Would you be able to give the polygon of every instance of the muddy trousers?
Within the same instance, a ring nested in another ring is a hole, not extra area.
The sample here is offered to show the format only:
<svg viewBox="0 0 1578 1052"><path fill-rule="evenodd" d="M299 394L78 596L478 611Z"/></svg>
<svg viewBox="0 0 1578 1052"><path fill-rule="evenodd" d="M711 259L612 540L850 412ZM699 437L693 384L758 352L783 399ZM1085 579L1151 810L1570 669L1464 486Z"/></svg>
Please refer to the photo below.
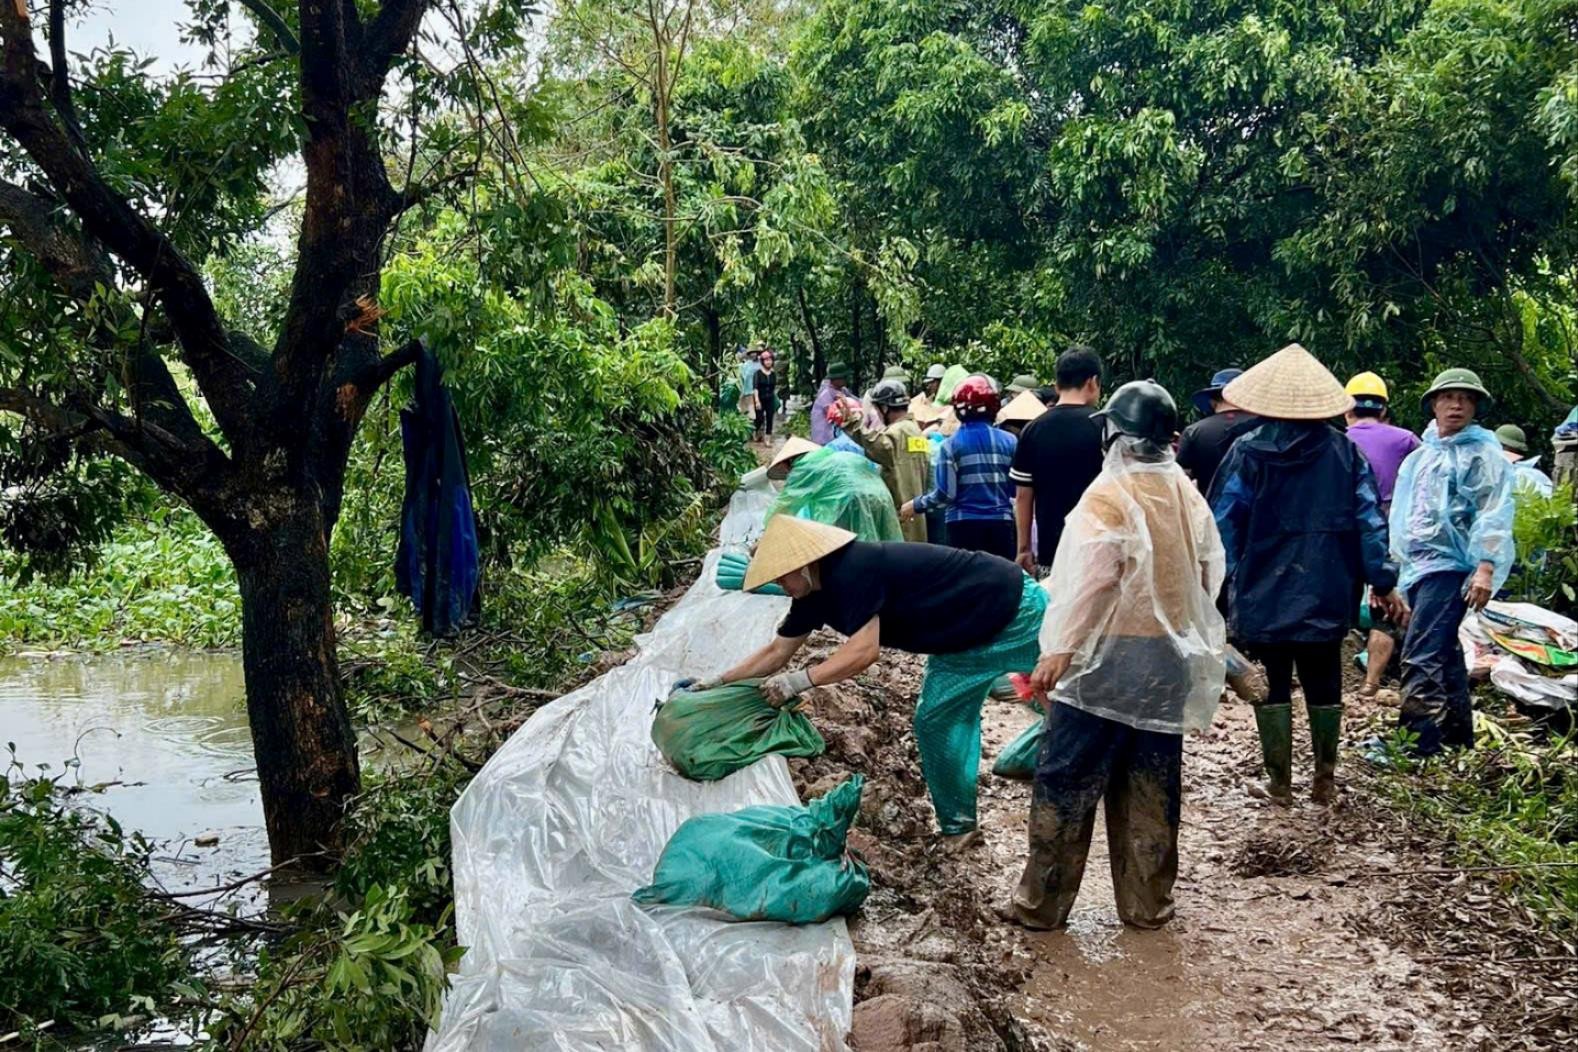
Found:
<svg viewBox="0 0 1578 1052"><path fill-rule="evenodd" d="M1047 593L1028 576L1024 576L1019 609L1011 622L995 638L980 646L956 653L933 655L928 658L914 718L914 728L924 776L943 835L958 835L977 828L977 785L981 748L981 709L994 680L1006 672L1031 672L1039 656L1038 635L1047 603Z"/></svg>
<svg viewBox="0 0 1578 1052"><path fill-rule="evenodd" d="M1416 752L1421 756L1437 755L1446 747L1473 747L1473 730L1469 683L1464 654L1458 636L1458 628L1467 610L1464 590L1469 574L1453 571L1425 575L1409 588L1407 598L1413 613L1402 647L1402 702L1400 724L1417 736Z"/></svg>
<svg viewBox="0 0 1578 1052"><path fill-rule="evenodd" d="M1029 858L1011 905L1016 916L1025 926L1047 929L1065 926L1082 881L1098 804L1104 801L1112 877L1119 916L1125 923L1144 928L1160 927L1173 916L1172 890L1178 869L1177 841L1180 818L1182 736L1144 731L1058 703L1051 705L1037 765L1029 827Z"/></svg>

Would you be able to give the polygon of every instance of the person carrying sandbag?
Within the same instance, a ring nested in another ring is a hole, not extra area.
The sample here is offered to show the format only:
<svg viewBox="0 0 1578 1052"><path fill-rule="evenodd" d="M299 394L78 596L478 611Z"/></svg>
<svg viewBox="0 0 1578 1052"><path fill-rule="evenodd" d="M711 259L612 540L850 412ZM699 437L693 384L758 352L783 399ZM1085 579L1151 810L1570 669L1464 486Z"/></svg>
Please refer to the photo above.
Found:
<svg viewBox="0 0 1578 1052"><path fill-rule="evenodd" d="M946 845L954 850L978 843L976 794L981 738L981 709L992 681L1004 672L1031 670L1038 656L1037 637L1048 596L1010 560L978 552L907 542L862 542L847 530L785 515L771 517L747 572L746 590L774 581L794 600L774 639L721 676L720 684L766 676L761 688L767 699L781 704L815 686L826 686L852 678L876 661L883 646L929 656L914 720L923 771ZM826 625L848 638L828 659L812 667L783 672L813 631Z"/></svg>

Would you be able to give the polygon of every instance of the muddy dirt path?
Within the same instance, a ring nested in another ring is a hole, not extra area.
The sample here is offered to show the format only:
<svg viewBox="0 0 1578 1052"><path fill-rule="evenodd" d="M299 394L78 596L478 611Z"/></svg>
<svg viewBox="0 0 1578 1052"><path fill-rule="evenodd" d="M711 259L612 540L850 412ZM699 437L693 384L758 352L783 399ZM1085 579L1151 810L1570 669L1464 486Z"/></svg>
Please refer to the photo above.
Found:
<svg viewBox="0 0 1578 1052"><path fill-rule="evenodd" d="M1562 1048L1526 1024L1530 1012L1509 1012L1500 985L1442 967L1417 926L1438 923L1420 896L1460 896L1395 875L1435 864L1364 791L1350 748L1343 751L1344 802L1330 811L1308 803L1309 751L1300 713L1295 808L1282 810L1249 797L1243 787L1259 766L1250 708L1228 699L1209 733L1186 741L1184 817L1176 919L1161 931L1127 930L1115 916L1102 825L1099 821L1078 903L1067 931L1036 935L1008 925L995 916L1023 867L1029 785L990 776L991 760L1035 715L1021 705L987 702L980 802L985 846L955 858L938 851L909 724L922 661L888 653L852 685L813 692L809 709L829 743L826 756L794 763L803 796L820 794L854 770L867 776L866 797L850 842L872 865L873 894L850 928L860 954L852 1044L861 1052L903 1049L1216 1050ZM1469 940L1468 955L1524 956L1490 925ZM1571 989L1536 982L1531 993L1558 1019ZM1441 923L1476 924L1473 910ZM1364 712L1344 730L1351 746Z"/></svg>

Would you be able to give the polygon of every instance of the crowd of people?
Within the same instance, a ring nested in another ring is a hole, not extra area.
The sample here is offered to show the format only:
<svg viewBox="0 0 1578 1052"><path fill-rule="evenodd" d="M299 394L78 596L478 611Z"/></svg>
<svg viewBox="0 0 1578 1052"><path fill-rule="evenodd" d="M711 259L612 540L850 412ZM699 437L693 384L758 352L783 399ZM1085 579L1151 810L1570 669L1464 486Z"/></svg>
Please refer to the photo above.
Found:
<svg viewBox="0 0 1578 1052"><path fill-rule="evenodd" d="M792 600L775 638L716 681L759 678L774 704L857 675L889 647L928 656L913 728L944 845L962 851L978 841L975 804L983 703L993 679L1023 671L1046 712L1029 819L1029 859L1003 916L1033 929L1064 924L1081 881L1097 805L1103 802L1119 913L1126 922L1150 928L1170 918L1177 857L1183 734L1209 726L1226 684L1254 707L1265 775L1249 791L1281 805L1292 800L1292 685L1302 686L1314 758L1312 800L1333 802L1343 706L1342 643L1364 610L1371 625L1364 693L1373 695L1400 641L1403 739L1422 757L1473 744L1469 684L1456 628L1467 610L1482 607L1503 586L1513 562L1514 490L1545 487L1521 430L1481 426L1493 397L1471 369L1445 369L1423 395L1423 436L1391 424L1388 384L1369 371L1344 383L1296 343L1245 370L1222 369L1191 399L1201 418L1183 429L1176 399L1152 380L1123 384L1102 405L1104 365L1096 350L1073 346L1058 358L1051 386L1017 375L1004 392L991 377L933 364L912 396L907 372L895 367L858 399L845 364L831 365L811 407L811 442L795 438L773 463L780 474L815 446L845 444L877 465L902 520L904 541L868 541L835 526L779 514L769 522L746 573L745 589L776 583ZM811 633L825 626L847 638L823 662L791 669ZM758 355L754 392L773 366ZM1235 646L1263 665L1262 676Z"/></svg>

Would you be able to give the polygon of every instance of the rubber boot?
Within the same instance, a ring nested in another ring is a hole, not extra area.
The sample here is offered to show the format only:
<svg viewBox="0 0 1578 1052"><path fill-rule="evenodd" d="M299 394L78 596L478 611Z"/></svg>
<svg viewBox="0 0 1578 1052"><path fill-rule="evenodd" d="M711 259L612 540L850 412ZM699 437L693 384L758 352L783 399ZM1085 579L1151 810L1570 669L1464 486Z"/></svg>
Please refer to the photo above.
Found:
<svg viewBox="0 0 1578 1052"><path fill-rule="evenodd" d="M1291 739L1292 735L1291 704L1262 704L1254 707L1257 726L1261 743L1265 777L1264 781L1251 784L1249 788L1251 795L1285 804L1291 801Z"/></svg>
<svg viewBox="0 0 1578 1052"><path fill-rule="evenodd" d="M1316 803L1327 804L1334 802L1337 796L1335 773L1338 757L1342 706L1318 706L1308 708L1308 714L1314 762L1314 777L1312 789L1312 798Z"/></svg>

